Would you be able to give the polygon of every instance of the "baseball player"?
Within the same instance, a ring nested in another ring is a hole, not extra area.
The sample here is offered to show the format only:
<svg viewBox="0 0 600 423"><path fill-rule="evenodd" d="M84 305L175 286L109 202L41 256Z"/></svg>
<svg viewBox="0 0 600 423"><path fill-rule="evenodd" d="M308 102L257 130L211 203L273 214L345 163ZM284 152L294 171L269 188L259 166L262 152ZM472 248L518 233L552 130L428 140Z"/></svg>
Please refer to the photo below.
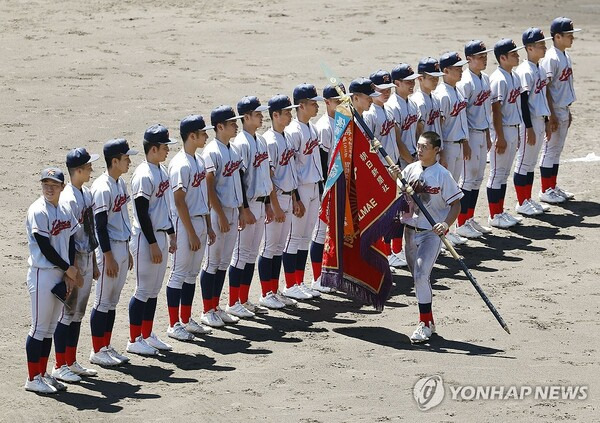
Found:
<svg viewBox="0 0 600 423"><path fill-rule="evenodd" d="M90 321L92 340L92 349L89 362L103 366L112 366L128 362L129 358L117 352L110 343L116 315L116 309L128 272L133 267L133 258L129 251L128 242L131 236L130 222L127 205L131 201L123 175L128 172L131 161L129 156L138 154L137 150L130 149L126 139L114 139L104 143L103 152L107 170L92 183L91 193L93 197L95 226L99 245L95 253L100 276L96 284L94 305L91 312Z"/></svg>
<svg viewBox="0 0 600 423"><path fill-rule="evenodd" d="M210 219L206 181L206 168L204 160L196 151L204 147L208 136L206 131L214 128L205 124L204 118L200 115L190 115L180 121L180 134L183 141L183 147L168 164L169 179L173 197L171 204L171 211L174 223L177 243L177 248L172 257L172 267L166 291L169 320L168 336L174 339L185 341L194 339L194 334L206 334L211 332L210 328L198 323L191 318L191 314L196 285L196 280L200 272L206 245L214 242L215 236Z"/></svg>
<svg viewBox="0 0 600 423"><path fill-rule="evenodd" d="M571 59L565 49L571 48L575 38L574 33L582 29L574 29L572 20L564 17L557 17L551 24L550 30L553 42L553 47L549 48L540 63L540 67L549 79L547 90L548 105L550 110L549 122L551 131L551 135L544 143L540 160L541 187L542 191L539 197L541 201L553 204L574 198L573 194L558 187L556 183L560 159L568 131L572 121L572 116L569 107L576 99L574 88L572 64Z"/></svg>
<svg viewBox="0 0 600 423"><path fill-rule="evenodd" d="M268 104L272 127L267 130L263 136L267 144L267 148L271 170L271 177L274 189L270 196L275 220L268 224L265 223L263 248L258 259L258 268L262 294L259 300L259 304L270 309L280 309L288 305L296 305L296 300L287 297L278 293L280 272L284 245L289 235L292 222L292 214L301 218L305 210L302 202L297 199L298 180L295 159L295 150L284 130L292 122L292 115L291 110L300 107L292 104L288 96L282 95L276 95L269 100Z"/></svg>
<svg viewBox="0 0 600 423"><path fill-rule="evenodd" d="M52 344L52 338L62 310L62 303L53 294L53 289L65 281L68 295L77 283L79 273L75 265L75 235L79 227L78 221L67 203L59 203L59 197L64 188L64 173L58 168L47 168L42 171L40 176L42 195L28 209L26 226L30 255L28 261L27 285L31 300L32 323L26 342L28 374L25 384L25 390L47 394L55 393L59 390L66 390L66 386L47 373L47 364Z"/></svg>
<svg viewBox="0 0 600 423"><path fill-rule="evenodd" d="M242 182L249 206L248 210L251 218L243 231L238 232L229 271L229 280L230 286L229 305L225 311L229 314L241 318L254 317L255 314L268 314L268 309L262 306L254 304L248 300L249 291L255 268L255 264L264 232L265 226L271 223L273 219L273 212L270 195L273 190L273 185L271 179L269 157L266 140L256 132L262 125L264 111L268 110L268 106L262 105L256 96L245 96L237 104L238 115L242 116L242 130L235 138L232 143L242 160L241 168Z"/></svg>
<svg viewBox="0 0 600 423"><path fill-rule="evenodd" d="M204 312L201 319L202 324L213 327L221 327L227 323L237 323L239 318L229 314L218 306L226 275L226 271L230 263L237 236L236 226L243 231L247 222L251 221L249 206L241 180L240 169L242 165L242 160L235 147L230 144L230 140L236 136L238 128L236 120L241 119L230 106L219 106L211 111L211 124L215 130L215 138L204 149L202 155L206 163L208 196L211 209L210 213L212 225L216 235L215 243L208 246L207 259L204 264L200 279L203 298Z"/></svg>
<svg viewBox="0 0 600 423"><path fill-rule="evenodd" d="M310 299L322 295L319 291L313 290L304 284L304 275L308 252L309 242L318 219L318 213L320 205L320 185L323 181L323 177L318 146L319 142L316 129L309 120L318 114L318 101L323 101L312 84L299 84L293 91L294 104L300 105L296 110L297 116L285 129L285 133L295 150L295 158L298 180L298 196L305 206L306 212L300 217L293 215L290 233L284 249L283 262L286 284L283 294L293 299L300 300Z"/></svg>
<svg viewBox="0 0 600 423"><path fill-rule="evenodd" d="M532 199L532 187L534 179L534 170L541 147L546 137L546 133L550 134L548 118L550 114L546 93L546 87L548 79L544 71L540 71L538 63L544 56L546 52L546 41L550 39L545 37L541 29L537 28L529 28L522 34L522 39L528 58L516 68L515 73L519 76L522 88L521 97L521 108L523 121L520 137L522 141L519 143L513 177L517 197L516 212L528 216L542 214L549 206L538 203Z"/></svg>
<svg viewBox="0 0 600 423"><path fill-rule="evenodd" d="M440 77L444 76L439 67L439 63L437 59L430 57L426 57L419 61L417 71L419 75L419 91L413 93L409 98L417 105L419 119L417 125L417 136L420 136L423 132L432 131L441 134L441 114L439 101L434 92L438 84Z"/></svg>
<svg viewBox="0 0 600 423"><path fill-rule="evenodd" d="M446 52L439 59L440 70L444 73L443 80L436 89L435 93L440 102L442 121L441 127L444 146L441 154L451 175L456 181L460 181L465 161L470 159L471 153L468 137L468 128L466 110L467 102L457 88L457 83L462 79L463 67L468 61L462 59L457 52ZM446 238L455 245L463 244L468 241L453 230L447 234Z"/></svg>
<svg viewBox="0 0 600 423"><path fill-rule="evenodd" d="M70 178L70 183L66 185L60 196L60 203L65 203L73 212L79 223L79 228L75 234L75 247L76 251L74 263L83 279L83 286L79 288L74 288L63 310L54 334L56 361L52 374L58 380L71 383L81 381L81 376L95 376L98 371L85 368L76 362L76 354L82 319L86 309L92 285L92 279L99 279L99 273L94 251L98 245L95 230L93 211L94 205L91 191L84 184L90 180L92 170L92 163L100 157L96 154L89 154L84 147L70 150L66 157L66 163Z"/></svg>
<svg viewBox="0 0 600 423"><path fill-rule="evenodd" d="M130 338L127 344L127 351L141 355L156 355L159 351L171 351L172 347L158 338L153 331L153 324L158 297L166 271L168 253L175 253L177 245L174 228L170 214L171 209L169 193L170 185L169 177L166 169L161 163L165 161L169 152L169 146L178 142L170 139L167 128L159 124L151 125L145 132L143 144L145 159L134 171L131 182L132 194L134 201L134 216L130 246L133 257L136 280L136 287L129 304Z"/></svg>
<svg viewBox="0 0 600 423"><path fill-rule="evenodd" d="M414 280L415 289L419 310L419 323L410 340L415 343L427 342L435 331L435 326L432 311L432 293L430 281L431 272L439 254L441 241L439 236L445 233L456 219L460 210L460 199L463 194L449 171L437 162L436 158L442 142L435 132L424 132L417 141L418 161L409 165L402 171L402 175L418 194L425 207L437 223L432 227L421 211L413 203L411 198L407 199L413 211L409 216L403 219L405 226L405 246L407 262Z"/></svg>
<svg viewBox="0 0 600 423"><path fill-rule="evenodd" d="M464 168L459 183L464 195L461 200L461 211L457 220L458 227L456 232L460 236L467 238L476 238L491 232L491 228L480 225L474 218L474 214L481 184L483 180L487 159L487 154L491 147L490 127L491 123L491 104L490 100L491 92L488 74L483 72L487 66L488 53L493 49L487 49L484 43L479 40L472 40L465 44L465 55L468 62L468 70L463 72L461 80L457 84L457 88L467 103L466 112L468 127L468 143L471 150L470 158L464 160Z"/></svg>
<svg viewBox="0 0 600 423"><path fill-rule="evenodd" d="M500 66L490 75L490 83L493 124L491 133L492 139L492 148L490 154L490 171L487 186L487 192L490 215L487 222L492 226L499 228L509 228L520 222L521 217L514 217L504 211L504 200L506 192L506 182L511 169L520 139L520 127L522 120L520 103L521 85L519 77L511 70L519 64L518 48L512 39L502 39L495 44L493 51Z"/></svg>

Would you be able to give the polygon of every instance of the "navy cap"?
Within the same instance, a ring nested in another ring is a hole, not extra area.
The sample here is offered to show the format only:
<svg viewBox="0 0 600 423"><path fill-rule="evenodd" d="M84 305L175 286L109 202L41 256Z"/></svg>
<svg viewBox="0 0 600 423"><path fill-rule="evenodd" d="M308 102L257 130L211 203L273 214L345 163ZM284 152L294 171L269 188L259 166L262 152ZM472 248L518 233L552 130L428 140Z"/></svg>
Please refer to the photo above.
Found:
<svg viewBox="0 0 600 423"><path fill-rule="evenodd" d="M467 60L463 60L458 53L453 51L454 52L449 52L445 53L440 57L439 62L440 69L443 71L446 67L450 67L452 66L457 67L461 67L468 63Z"/></svg>
<svg viewBox="0 0 600 423"><path fill-rule="evenodd" d="M323 90L323 98L326 99L337 99L341 98L341 97L335 87L331 85L326 85ZM337 85L341 90L344 94L346 94L346 90L344 85L341 83Z"/></svg>
<svg viewBox="0 0 600 423"><path fill-rule="evenodd" d="M285 95L279 94L272 97L268 102L268 104L270 111L277 111L298 108L300 105L293 105L289 97Z"/></svg>
<svg viewBox="0 0 600 423"><path fill-rule="evenodd" d="M177 141L169 139L169 133L168 129L164 126L160 124L155 124L149 127L148 127L144 134L144 141L153 144L163 144L168 145L177 143Z"/></svg>
<svg viewBox="0 0 600 423"><path fill-rule="evenodd" d="M418 74L427 74L434 77L442 77L444 74L440 70L439 63L437 59L431 57L427 57L421 59L418 64Z"/></svg>
<svg viewBox="0 0 600 423"><path fill-rule="evenodd" d="M369 78L377 88L382 90L392 88L396 86L392 82L391 76L389 72L382 70L378 70L370 75Z"/></svg>
<svg viewBox="0 0 600 423"><path fill-rule="evenodd" d="M365 78L358 78L350 82L349 93L352 94L360 93L365 94L372 97L377 97L381 95L381 93L375 91L373 82L369 79Z"/></svg>
<svg viewBox="0 0 600 423"><path fill-rule="evenodd" d="M552 37L545 37L543 31L539 28L531 27L524 31L522 37L522 41L524 45L531 44L538 42L546 41L552 39Z"/></svg>
<svg viewBox="0 0 600 423"><path fill-rule="evenodd" d="M230 121L243 118L242 116L236 115L232 107L226 105L222 105L217 107L211 111L211 126L216 127L218 123L223 123L227 121Z"/></svg>
<svg viewBox="0 0 600 423"><path fill-rule="evenodd" d="M487 49L484 43L480 40L471 40L465 44L464 52L466 57L481 54L486 54L494 50L492 49Z"/></svg>
<svg viewBox="0 0 600 423"><path fill-rule="evenodd" d="M69 168L74 168L82 166L85 164L93 162L99 159L99 154L89 154L85 148L81 147L80 148L76 148L68 152L66 158L66 166Z"/></svg>
<svg viewBox="0 0 600 423"><path fill-rule="evenodd" d="M119 138L110 140L104 144L103 151L104 157L106 158L118 156L123 154L128 155L137 155L138 151L129 148L128 142L124 138Z"/></svg>
<svg viewBox="0 0 600 423"><path fill-rule="evenodd" d="M42 181L46 179L50 179L60 183L64 184L65 179L64 174L59 168L53 167L43 169L40 175L40 179L38 180Z"/></svg>
<svg viewBox="0 0 600 423"><path fill-rule="evenodd" d="M262 106L260 100L255 96L244 96L237 104L237 110L239 115L245 115L243 114L254 112L254 111L261 112L268 110L270 108L267 106Z"/></svg>
<svg viewBox="0 0 600 423"><path fill-rule="evenodd" d="M582 31L580 28L574 28L572 20L570 18L562 17L558 17L552 21L550 28L551 36L560 33L570 33Z"/></svg>
<svg viewBox="0 0 600 423"><path fill-rule="evenodd" d="M321 101L323 100L323 97L319 96L316 89L314 85L310 84L303 83L295 87L293 93L293 99L296 104L301 100L310 99L310 100Z"/></svg>
<svg viewBox="0 0 600 423"><path fill-rule="evenodd" d="M393 81L398 80L406 81L413 80L419 77L419 74L415 73L411 66L405 63L401 63L392 69L391 73L391 77Z"/></svg>
<svg viewBox="0 0 600 423"><path fill-rule="evenodd" d="M207 126L204 119L202 115L189 115L182 119L180 123L180 133L182 140L185 140L190 133L202 130L204 131L215 128L212 126Z"/></svg>
<svg viewBox="0 0 600 423"><path fill-rule="evenodd" d="M503 38L496 43L494 47L494 53L496 57L498 57L503 54L507 54L516 51L524 47L517 47L512 39L507 39Z"/></svg>

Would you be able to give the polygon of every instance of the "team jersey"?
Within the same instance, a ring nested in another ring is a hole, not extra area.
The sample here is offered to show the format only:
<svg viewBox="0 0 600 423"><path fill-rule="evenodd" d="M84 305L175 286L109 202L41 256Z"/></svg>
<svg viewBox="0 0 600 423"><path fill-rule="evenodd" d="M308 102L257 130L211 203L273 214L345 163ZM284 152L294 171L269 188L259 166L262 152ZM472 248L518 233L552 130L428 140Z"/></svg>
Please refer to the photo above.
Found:
<svg viewBox="0 0 600 423"><path fill-rule="evenodd" d="M182 148L173 158L169 163L168 167L168 171L170 186L173 193L181 189L185 194L185 202L191 217L205 215L209 213L209 209L206 180L206 168L204 159L198 154L191 155L187 153ZM172 214L175 217L179 215L177 208L174 201L170 202Z"/></svg>
<svg viewBox="0 0 600 423"><path fill-rule="evenodd" d="M326 112L319 119L315 125L315 130L316 128L320 148L328 154L328 164L331 159L331 151L333 147L335 140L335 136L334 129L335 123L334 118L330 117Z"/></svg>
<svg viewBox="0 0 600 423"><path fill-rule="evenodd" d="M373 103L368 110L363 113L363 119L369 128L380 142L394 163L397 163L400 157L399 151L396 139L396 134L395 130L396 120L394 119L392 111L385 105L382 107ZM386 167L388 164L382 156L378 155Z"/></svg>
<svg viewBox="0 0 600 423"><path fill-rule="evenodd" d="M459 141L463 139L468 139L468 124L466 112L467 102L458 89L442 81L435 90L435 96L439 99L442 118L441 127L443 140L446 142L452 142Z"/></svg>
<svg viewBox="0 0 600 423"><path fill-rule="evenodd" d="M131 183L132 193L134 200L140 197L146 198L149 202L148 212L152 225L154 231L165 231L173 227L170 215L171 210L169 194L170 183L168 175L164 166L143 161L135 170L133 174ZM133 235L136 235L141 232L141 227L136 208L134 206Z"/></svg>
<svg viewBox="0 0 600 423"><path fill-rule="evenodd" d="M467 102L466 112L468 125L470 129L484 130L490 128L491 124L491 100L490 102L491 91L489 79L488 75L482 72L479 76L469 69L463 72L461 80L457 84L457 88Z"/></svg>
<svg viewBox="0 0 600 423"><path fill-rule="evenodd" d="M531 115L541 117L550 115L546 94L546 86L548 82L548 78L543 70L542 70L535 64L526 59L516 68L515 72L519 77L522 89L522 92L528 91L528 104Z"/></svg>
<svg viewBox="0 0 600 423"><path fill-rule="evenodd" d="M51 245L65 262L69 263L69 243L70 237L76 233L79 228L77 219L66 202L59 202L57 208L42 196L32 203L27 212L26 227L30 255L28 259L29 266L43 269L56 268L43 254L34 236L36 233L49 239Z"/></svg>
<svg viewBox="0 0 600 423"><path fill-rule="evenodd" d="M418 91L413 94L410 98L416 105L418 110L419 120L423 122L423 132L432 131L438 134L443 141L441 126L441 113L439 101L433 92L429 94Z"/></svg>
<svg viewBox="0 0 600 423"><path fill-rule="evenodd" d="M455 181L449 171L437 162L429 167L423 168L420 161L407 165L401 173L408 183L420 181L423 187L422 192L418 194L425 208L431 215L436 223L443 222L446 218L450 209L450 204L456 200L462 198L464 194ZM422 229L431 229L432 225L428 221L419 208L413 204L413 200L407 196L413 213L407 217L403 217L403 223Z"/></svg>
<svg viewBox="0 0 600 423"><path fill-rule="evenodd" d="M109 239L116 241L128 241L131 235L131 231L129 215L127 205L131 200L127 190L126 184L121 177L116 182L106 171L95 180L91 187L94 203L94 215L107 211L107 228Z"/></svg>
<svg viewBox="0 0 600 423"><path fill-rule="evenodd" d="M320 160L320 154L318 149L319 141L316 130L310 122L306 124L302 123L298 119L293 119L291 123L285 128L286 137L290 140L291 144L296 151L295 158L298 180L299 185L320 182L323 178Z"/></svg>
<svg viewBox="0 0 600 423"><path fill-rule="evenodd" d="M204 148L202 155L205 161L207 172L212 172L215 176L215 188L217 195L222 207L235 208L241 207L243 203L243 199L241 181L239 170L242 165L242 160L234 147L230 144L226 145L215 138Z"/></svg>
<svg viewBox="0 0 600 423"><path fill-rule="evenodd" d="M77 252L85 253L89 253L95 250L98 245L98 241L96 236L93 216L94 202L92 194L89 188L82 186L81 191L70 183L68 183L60 195L60 203L66 203L77 219L79 224L79 228L75 234L75 246Z"/></svg>
<svg viewBox="0 0 600 423"><path fill-rule="evenodd" d="M548 87L554 105L561 107L565 107L576 101L573 78L572 62L570 57L566 51L564 52L553 46L547 50L545 57L540 61L540 72L545 72L549 80Z"/></svg>
<svg viewBox="0 0 600 423"><path fill-rule="evenodd" d="M248 200L269 195L273 188L270 176L269 155L268 155L266 142L264 138L256 133L255 137L243 130L235 138L232 143L242 160L243 181L246 191L246 195Z"/></svg>
<svg viewBox="0 0 600 423"><path fill-rule="evenodd" d="M522 121L520 102L521 84L518 76L512 70L510 73L499 67L490 75L490 87L492 92L491 97L491 103L501 102L502 125L519 125Z"/></svg>
<svg viewBox="0 0 600 423"><path fill-rule="evenodd" d="M394 93L390 97L386 104L391 112L394 120L400 126L401 132L401 140L412 156L416 153L416 132L419 112L415 103L410 99L405 99Z"/></svg>
<svg viewBox="0 0 600 423"><path fill-rule="evenodd" d="M270 127L263 135L266 141L270 164L273 171L272 181L276 188L285 192L290 192L298 187L298 180L296 170L295 157L295 150L291 143L287 138L284 133L280 133L275 131Z"/></svg>

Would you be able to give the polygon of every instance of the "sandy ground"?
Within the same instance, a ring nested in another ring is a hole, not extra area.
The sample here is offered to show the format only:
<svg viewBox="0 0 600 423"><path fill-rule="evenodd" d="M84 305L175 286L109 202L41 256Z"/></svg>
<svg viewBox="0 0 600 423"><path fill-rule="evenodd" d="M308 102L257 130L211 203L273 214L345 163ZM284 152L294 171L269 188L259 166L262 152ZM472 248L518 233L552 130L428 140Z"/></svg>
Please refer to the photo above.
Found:
<svg viewBox="0 0 600 423"><path fill-rule="evenodd" d="M277 93L288 93L300 82L325 83L319 64L324 61L345 81L406 60L414 66L421 57L459 49L470 39L479 38L491 45L502 36L520 40L521 31L532 25L547 29L554 16L569 15L582 28L572 50L578 100L573 107L574 121L564 154L566 160L600 153L597 141L600 96L598 78L599 5L591 0L543 2L532 6L521 1L380 2L378 11L358 1L346 1L342 8L313 0L209 2L195 1L56 2L7 0L0 3L0 72L1 174L0 206L6 218L0 248L3 277L0 286L0 354L3 374L0 398L2 421L156 420L251 421L353 422L358 421L598 421L599 284L600 266L596 250L600 237L599 162L569 162L562 164L559 182L576 193L577 199L511 231L500 231L459 251L510 326L513 335L505 335L450 257L441 257L434 271L435 307L439 336L428 346L411 346L408 338L414 327L417 309L411 282L406 271L397 272L391 300L383 313L364 308L340 295L330 295L299 307L226 328L193 343L176 343L174 352L155 358L132 357L131 365L105 371L62 394L46 398L23 391L26 374L24 343L29 323L29 300L25 283L28 256L24 227L25 209L39 194L38 171L47 165L63 164L67 149L82 145L100 153L104 141L122 135L139 147L144 129L156 121L168 125L176 135L179 119L193 111L208 115L217 104L234 104L243 95L254 94L265 100ZM451 400L449 388L466 385L583 385L589 387L586 400ZM446 399L437 407L421 413L413 399L413 386L420 377L440 374L446 385ZM113 344L124 349L128 332L126 306L135 282L130 274L119 308ZM90 343L88 315L81 336L80 361L86 364ZM162 334L168 323L164 292L160 296L156 327ZM478 208L478 216L485 216L485 197ZM512 182L506 204L514 205ZM94 175L99 175L105 166L98 161ZM252 296L258 295L258 283L253 284ZM490 57L489 74L496 62Z"/></svg>

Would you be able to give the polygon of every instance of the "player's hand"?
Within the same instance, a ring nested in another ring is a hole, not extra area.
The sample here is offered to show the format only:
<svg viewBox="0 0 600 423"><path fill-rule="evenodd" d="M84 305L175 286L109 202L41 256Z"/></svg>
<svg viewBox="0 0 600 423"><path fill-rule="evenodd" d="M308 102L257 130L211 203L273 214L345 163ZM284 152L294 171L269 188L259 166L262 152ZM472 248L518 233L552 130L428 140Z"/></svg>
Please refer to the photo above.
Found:
<svg viewBox="0 0 600 423"><path fill-rule="evenodd" d="M536 135L534 130L532 129L534 128L526 128L526 135L527 141L526 141L528 145L535 145L537 140L536 139Z"/></svg>
<svg viewBox="0 0 600 423"><path fill-rule="evenodd" d="M94 259L93 264L93 271L92 276L94 280L98 280L100 276L100 272L96 262Z"/></svg>
<svg viewBox="0 0 600 423"><path fill-rule="evenodd" d="M491 137L489 131L490 130L486 131L486 139L487 151L489 152L492 146L492 144Z"/></svg>
<svg viewBox="0 0 600 423"><path fill-rule="evenodd" d="M104 263L106 274L108 277L115 278L117 277L119 270L119 266L111 252L109 252L104 254Z"/></svg>
<svg viewBox="0 0 600 423"><path fill-rule="evenodd" d="M212 228L208 228L207 232L208 240L208 245L213 245L216 240L216 235L213 229Z"/></svg>
<svg viewBox="0 0 600 423"><path fill-rule="evenodd" d="M551 136L552 133L550 121L548 119L545 124L545 135L547 140L549 140Z"/></svg>
<svg viewBox="0 0 600 423"><path fill-rule="evenodd" d="M133 269L134 263L133 257L131 253L132 252L128 252L128 270L132 271L131 270Z"/></svg>
<svg viewBox="0 0 600 423"><path fill-rule="evenodd" d="M305 207L302 202L303 201L298 201L294 203L293 209L293 213L296 217L301 218L302 218L306 210L305 211Z"/></svg>
<svg viewBox="0 0 600 423"><path fill-rule="evenodd" d="M83 276L81 272L78 272L78 273L74 281L75 282L75 286L79 288L83 287L84 281Z"/></svg>
<svg viewBox="0 0 600 423"><path fill-rule="evenodd" d="M498 154L502 154L506 151L507 145L507 144L506 140L502 137L498 136L496 143L495 149Z"/></svg>
<svg viewBox="0 0 600 423"><path fill-rule="evenodd" d="M272 207L271 204L267 204L265 207L266 216L265 219L265 223L268 224L272 222L274 218L274 212Z"/></svg>
<svg viewBox="0 0 600 423"><path fill-rule="evenodd" d="M415 194L416 192L417 194L423 192L423 184L420 180L416 180L414 181L409 183Z"/></svg>
<svg viewBox="0 0 600 423"><path fill-rule="evenodd" d="M463 149L463 157L465 161L470 160L471 156L471 149L469 144L467 144L469 143L465 141L462 143Z"/></svg>
<svg viewBox="0 0 600 423"><path fill-rule="evenodd" d="M569 112L569 118L568 123L568 127L569 129L572 123L573 118L570 109Z"/></svg>
<svg viewBox="0 0 600 423"><path fill-rule="evenodd" d="M199 238L195 232L191 232L193 233L188 234L189 242L189 246L191 251L197 251L199 250L201 246L201 242Z"/></svg>
<svg viewBox="0 0 600 423"><path fill-rule="evenodd" d="M242 231L244 230L246 226L246 222L242 216L243 215L240 215L238 221L238 231Z"/></svg>
<svg viewBox="0 0 600 423"><path fill-rule="evenodd" d="M218 221L219 229L221 233L225 233L229 232L230 228L230 223L227 218L224 214L220 214L218 217Z"/></svg>
<svg viewBox="0 0 600 423"><path fill-rule="evenodd" d="M150 249L150 254L151 262L154 264L159 264L162 262L163 256L162 258L162 253L159 246L157 242L154 243L149 245Z"/></svg>
<svg viewBox="0 0 600 423"><path fill-rule="evenodd" d="M396 164L389 166L387 169L391 176L395 179L396 179L399 177L400 173L400 167Z"/></svg>
<svg viewBox="0 0 600 423"><path fill-rule="evenodd" d="M69 298L74 289L77 285L76 281L65 274L64 279L66 287L66 298Z"/></svg>
<svg viewBox="0 0 600 423"><path fill-rule="evenodd" d="M445 234L448 230L449 226L446 222L440 222L438 223L437 223L433 226L432 230L437 236Z"/></svg>
<svg viewBox="0 0 600 423"><path fill-rule="evenodd" d="M549 120L550 128L551 132L556 132L558 129L558 125L559 125L557 117L554 115L550 115Z"/></svg>
<svg viewBox="0 0 600 423"><path fill-rule="evenodd" d="M69 266L69 267L65 273L66 275L67 276L73 280L75 280L79 272L77 268L74 266Z"/></svg>
<svg viewBox="0 0 600 423"><path fill-rule="evenodd" d="M273 209L274 214L274 218L275 222L281 223L285 222L285 214L281 208L280 206L274 206Z"/></svg>
<svg viewBox="0 0 600 423"><path fill-rule="evenodd" d="M241 213L240 214L240 221L244 221L244 227L247 225L255 224L256 223L256 219L254 215L250 210L250 209L243 208Z"/></svg>
<svg viewBox="0 0 600 423"><path fill-rule="evenodd" d="M169 253L173 254L174 253L176 252L177 248L177 240L176 235L174 232L173 234L169 234Z"/></svg>

